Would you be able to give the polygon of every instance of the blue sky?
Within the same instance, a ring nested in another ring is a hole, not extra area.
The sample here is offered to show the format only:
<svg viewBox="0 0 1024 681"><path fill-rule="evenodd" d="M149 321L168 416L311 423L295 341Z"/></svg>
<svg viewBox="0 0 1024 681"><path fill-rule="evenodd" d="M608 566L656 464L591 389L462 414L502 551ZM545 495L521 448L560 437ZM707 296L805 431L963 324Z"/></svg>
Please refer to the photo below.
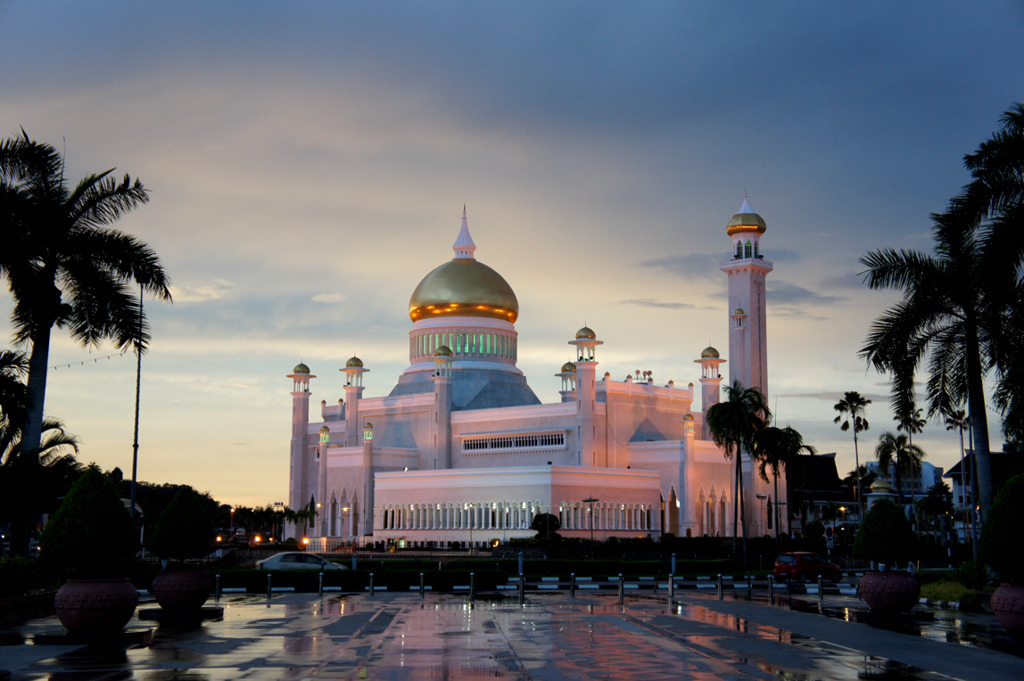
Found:
<svg viewBox="0 0 1024 681"><path fill-rule="evenodd" d="M845 390L873 396L862 459L891 420L885 380L856 357L871 321L894 298L862 288L858 258L873 247L929 249L929 214L940 210L968 179L961 160L996 128L1001 112L1024 97L1024 10L1019 2L792 3L610 2L81 3L0 1L0 135L29 134L65 148L69 179L112 167L143 179L152 201L118 224L154 246L175 284L174 305L148 305L155 337L143 366L140 478L188 483L231 504L262 504L286 498L290 370L301 359L314 370L314 402L342 396L341 366L355 352L367 363L367 396L387 394L407 362L408 297L422 276L449 257L465 203L479 258L502 273L520 297L520 365L543 400L556 400L559 381L552 374L571 356L566 341L586 322L602 337L601 367L618 379L637 368L685 384L700 377L692 361L708 343L727 353L725 279L717 267L730 248L723 228L746 194L769 225L761 249L777 266L768 281L770 399L779 416L823 452L838 451L841 472L853 467L852 441L832 423L832 406ZM85 350L56 334L47 409L82 439L82 460L130 469L135 362L105 347ZM936 422L917 438L932 462L948 468L958 457L958 442ZM4 326L10 299L0 296Z"/></svg>

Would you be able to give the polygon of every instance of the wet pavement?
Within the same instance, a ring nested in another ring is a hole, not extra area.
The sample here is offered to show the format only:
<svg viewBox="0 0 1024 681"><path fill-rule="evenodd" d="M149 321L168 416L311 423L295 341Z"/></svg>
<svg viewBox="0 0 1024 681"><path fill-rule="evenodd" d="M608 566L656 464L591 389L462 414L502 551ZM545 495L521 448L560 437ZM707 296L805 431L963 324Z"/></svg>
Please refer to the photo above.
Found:
<svg viewBox="0 0 1024 681"><path fill-rule="evenodd" d="M150 645L35 644L36 636L61 630L55 618L38 619L0 632L0 680L7 669L12 680L108 681L134 679L150 681L245 679L534 679L543 681L625 679L703 681L782 679L789 681L888 679L1018 681L1024 677L1024 657L1009 642L993 640L994 618L950 613L943 617L898 619L889 629L851 621L862 605L853 597L827 596L825 614L818 614L816 598L798 599L791 607L738 597L719 600L712 594L677 591L671 608L665 594L630 595L621 603L615 594L529 594L522 606L513 594L471 601L464 595L382 593L353 595L279 594L270 599L241 595L221 599L223 617L186 630L134 619L128 628L136 633L152 627Z"/></svg>

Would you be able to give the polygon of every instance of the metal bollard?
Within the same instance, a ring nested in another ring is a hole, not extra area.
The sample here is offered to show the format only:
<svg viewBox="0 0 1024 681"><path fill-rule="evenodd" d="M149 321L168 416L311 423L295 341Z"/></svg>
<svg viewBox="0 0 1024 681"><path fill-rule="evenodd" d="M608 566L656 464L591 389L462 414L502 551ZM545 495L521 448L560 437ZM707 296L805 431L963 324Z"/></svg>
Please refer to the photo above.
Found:
<svg viewBox="0 0 1024 681"><path fill-rule="evenodd" d="M576 578L575 573L571 573L570 578L570 583L569 587L570 591L570 596L573 600L575 598L576 584Z"/></svg>
<svg viewBox="0 0 1024 681"><path fill-rule="evenodd" d="M622 573L619 573L618 578L618 586L619 604L620 606L624 604L624 578Z"/></svg>
<svg viewBox="0 0 1024 681"><path fill-rule="evenodd" d="M674 579L674 573L669 575L668 590L668 597L669 607L671 608L674 602L674 592L675 588Z"/></svg>
<svg viewBox="0 0 1024 681"><path fill-rule="evenodd" d="M324 573L321 571L318 576L318 596L322 598L324 591Z"/></svg>
<svg viewBox="0 0 1024 681"><path fill-rule="evenodd" d="M215 575L215 600L219 601L221 596L221 584L220 580L221 576L219 573Z"/></svg>
<svg viewBox="0 0 1024 681"><path fill-rule="evenodd" d="M819 575L817 580L818 592L818 606L819 614L823 613L824 609L823 592L823 579L822 575Z"/></svg>
<svg viewBox="0 0 1024 681"><path fill-rule="evenodd" d="M369 575L369 584L368 591L371 598L374 594L374 574L372 571Z"/></svg>
<svg viewBox="0 0 1024 681"><path fill-rule="evenodd" d="M525 576L521 573L519 576L519 583L518 587L519 597L519 604L522 605L525 603Z"/></svg>
<svg viewBox="0 0 1024 681"><path fill-rule="evenodd" d="M717 586L718 600L723 600L724 596L723 591L723 578L720 572L717 576Z"/></svg>
<svg viewBox="0 0 1024 681"><path fill-rule="evenodd" d="M670 574L675 574L677 566L677 558L675 553L671 553L671 567Z"/></svg>
<svg viewBox="0 0 1024 681"><path fill-rule="evenodd" d="M518 554L518 571L521 576L524 572L524 554L521 550Z"/></svg>
<svg viewBox="0 0 1024 681"><path fill-rule="evenodd" d="M469 599L472 601L475 595L475 572L470 572L470 578Z"/></svg>
<svg viewBox="0 0 1024 681"><path fill-rule="evenodd" d="M266 592L266 596L268 600L271 598L272 592L272 573L268 573L267 575Z"/></svg>
<svg viewBox="0 0 1024 681"><path fill-rule="evenodd" d="M420 581L419 588L421 599L425 598L425 582L424 573L420 571Z"/></svg>
<svg viewBox="0 0 1024 681"><path fill-rule="evenodd" d="M773 575L769 574L768 577L768 589L769 603L774 605L774 579Z"/></svg>

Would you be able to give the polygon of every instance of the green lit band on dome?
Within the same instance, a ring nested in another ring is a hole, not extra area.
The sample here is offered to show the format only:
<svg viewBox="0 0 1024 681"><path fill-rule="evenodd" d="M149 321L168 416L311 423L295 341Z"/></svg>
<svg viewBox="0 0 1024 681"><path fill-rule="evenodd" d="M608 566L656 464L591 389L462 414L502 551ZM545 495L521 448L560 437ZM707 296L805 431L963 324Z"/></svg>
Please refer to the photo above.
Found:
<svg viewBox="0 0 1024 681"><path fill-rule="evenodd" d="M413 292L409 305L410 318L414 321L435 317L452 316L471 316L492 318L515 322L519 311L518 302L514 292L501 275L491 268L476 260L459 257L443 264L425 276Z"/></svg>

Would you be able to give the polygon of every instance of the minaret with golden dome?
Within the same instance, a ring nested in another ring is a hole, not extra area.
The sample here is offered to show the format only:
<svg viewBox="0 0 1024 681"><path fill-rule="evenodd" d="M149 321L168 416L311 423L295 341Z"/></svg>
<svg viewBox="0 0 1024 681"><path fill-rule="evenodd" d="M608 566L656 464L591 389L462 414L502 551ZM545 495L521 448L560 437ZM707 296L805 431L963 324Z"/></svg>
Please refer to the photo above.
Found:
<svg viewBox="0 0 1024 681"><path fill-rule="evenodd" d="M732 259L723 263L720 268L728 275L730 322L729 349L729 384L739 381L745 388L755 387L767 396L766 295L765 287L766 277L774 266L760 253L759 240L766 230L765 220L753 210L746 196L739 212L729 221L726 231L732 239Z"/></svg>

